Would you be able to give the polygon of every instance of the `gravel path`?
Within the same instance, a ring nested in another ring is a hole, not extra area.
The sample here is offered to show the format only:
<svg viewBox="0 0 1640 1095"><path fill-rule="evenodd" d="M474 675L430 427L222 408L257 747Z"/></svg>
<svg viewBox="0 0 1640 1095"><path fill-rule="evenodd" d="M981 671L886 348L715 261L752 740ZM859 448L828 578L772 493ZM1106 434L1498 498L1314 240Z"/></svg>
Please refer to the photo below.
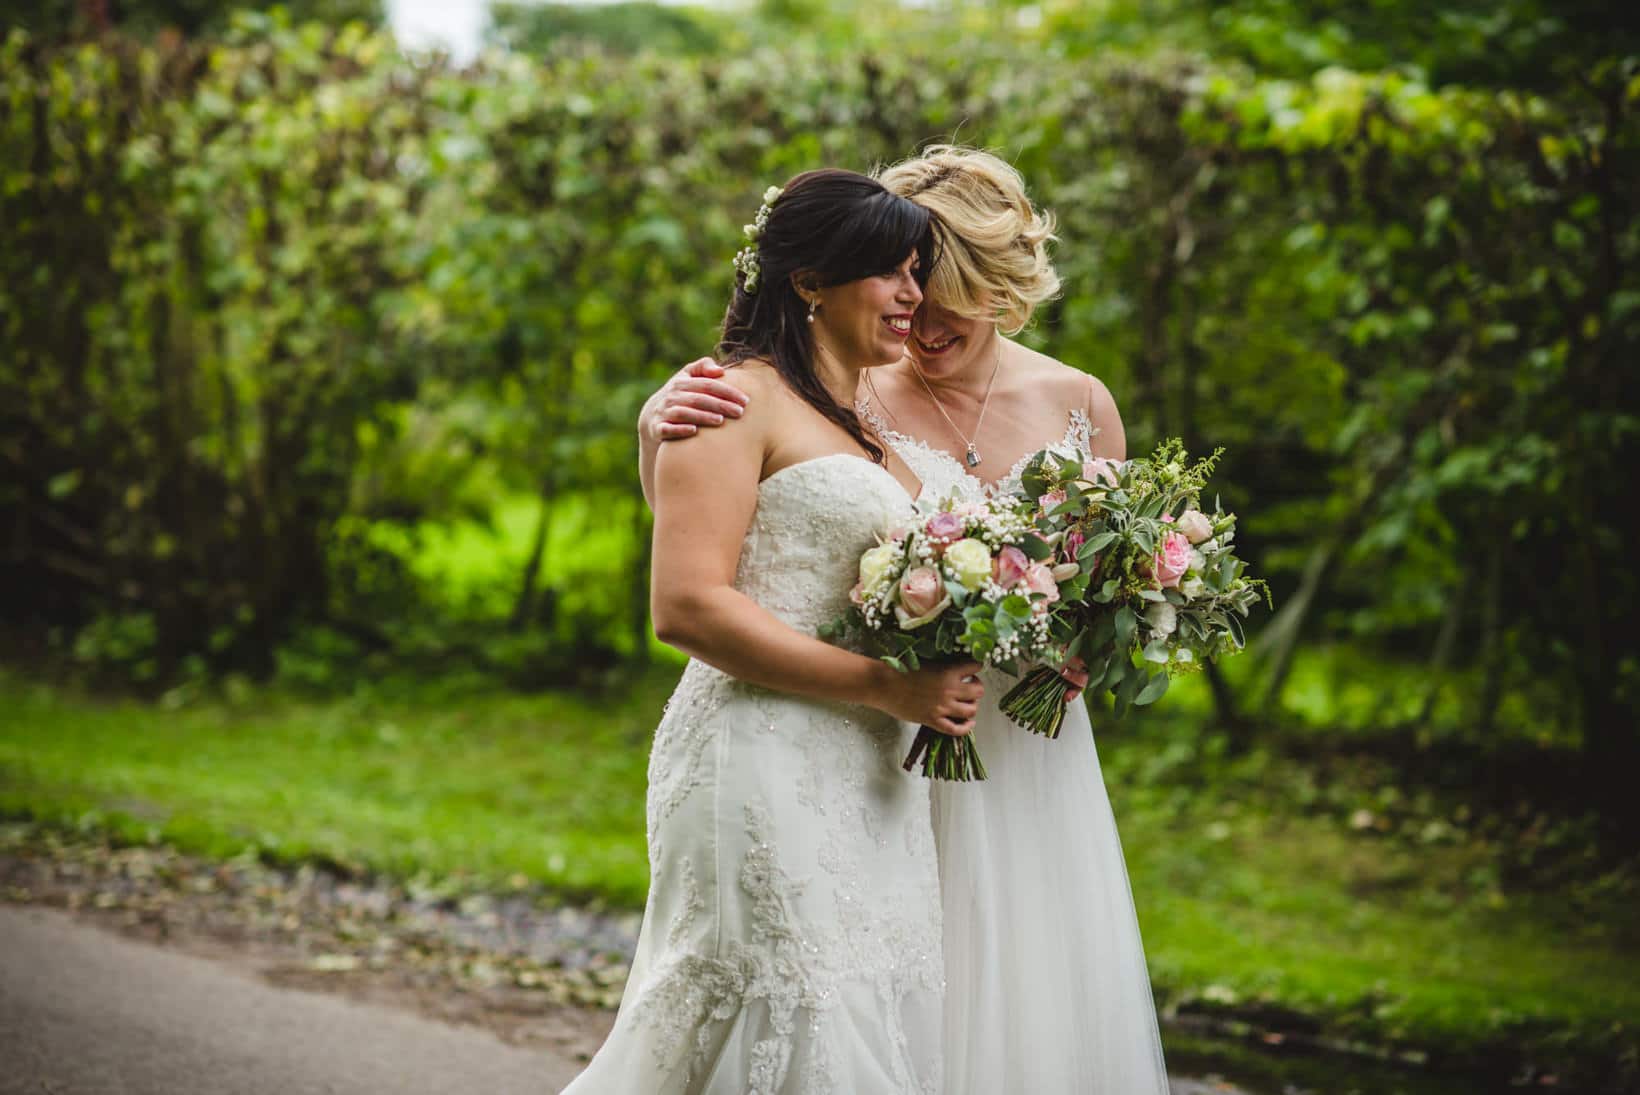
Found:
<svg viewBox="0 0 1640 1095"><path fill-rule="evenodd" d="M112 848L19 826L2 826L0 838L0 1095L414 1095L482 1091L490 1095L555 1093L576 1074L611 1026L636 917L542 904L528 895L455 899L386 883L352 880L307 869L286 872L251 862L211 863L161 848ZM1173 1095L1252 1095L1216 1078L1173 1078Z"/></svg>
<svg viewBox="0 0 1640 1095"><path fill-rule="evenodd" d="M0 1092L61 1095L124 1093L184 1095L381 1095L429 1095L476 1091L505 1095L556 1091L578 1071L577 1063L547 1050L509 1047L484 1029L446 1025L411 1013L336 996L277 987L229 964L128 940L53 909L0 907L0 1061Z"/></svg>

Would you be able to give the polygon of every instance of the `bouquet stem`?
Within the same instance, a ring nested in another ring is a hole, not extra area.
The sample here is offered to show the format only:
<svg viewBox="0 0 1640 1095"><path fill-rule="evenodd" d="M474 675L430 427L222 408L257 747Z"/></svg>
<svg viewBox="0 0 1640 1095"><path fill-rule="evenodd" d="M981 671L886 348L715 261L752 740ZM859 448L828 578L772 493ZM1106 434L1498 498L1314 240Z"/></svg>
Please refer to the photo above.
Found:
<svg viewBox="0 0 1640 1095"><path fill-rule="evenodd" d="M956 737L941 733L923 724L903 764L904 771L912 772L921 759L922 773L926 778L959 781L985 780L987 776L976 746L970 736Z"/></svg>
<svg viewBox="0 0 1640 1095"><path fill-rule="evenodd" d="M1028 674L1001 699L1000 711L1011 720L1028 731L1056 739L1063 723L1066 705L1065 698L1071 686L1058 670L1047 667L1039 667Z"/></svg>

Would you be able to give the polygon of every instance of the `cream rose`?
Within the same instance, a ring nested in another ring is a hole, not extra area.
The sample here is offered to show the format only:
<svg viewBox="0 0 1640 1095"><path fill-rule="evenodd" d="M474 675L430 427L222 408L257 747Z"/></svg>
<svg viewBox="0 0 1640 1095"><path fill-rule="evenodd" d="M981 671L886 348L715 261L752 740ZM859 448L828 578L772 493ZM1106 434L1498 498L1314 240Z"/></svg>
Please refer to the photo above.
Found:
<svg viewBox="0 0 1640 1095"><path fill-rule="evenodd" d="M1199 544L1209 539L1213 534L1212 522L1205 515L1196 509L1188 509L1177 519L1176 528L1187 537L1191 544Z"/></svg>
<svg viewBox="0 0 1640 1095"><path fill-rule="evenodd" d="M944 562L958 582L971 592L981 589L992 574L992 560L989 550L983 542L970 538L965 538L951 545L944 554Z"/></svg>
<svg viewBox="0 0 1640 1095"><path fill-rule="evenodd" d="M869 597L878 592L885 581L889 578L894 565L902 549L897 544L887 543L872 547L862 555L859 565L859 582L863 597Z"/></svg>

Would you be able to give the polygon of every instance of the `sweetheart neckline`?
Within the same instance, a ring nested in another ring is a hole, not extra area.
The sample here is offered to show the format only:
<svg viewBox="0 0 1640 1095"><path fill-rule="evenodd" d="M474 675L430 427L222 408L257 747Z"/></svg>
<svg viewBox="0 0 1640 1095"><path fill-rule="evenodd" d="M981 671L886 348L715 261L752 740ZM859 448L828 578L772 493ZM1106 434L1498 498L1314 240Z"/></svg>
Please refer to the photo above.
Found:
<svg viewBox="0 0 1640 1095"><path fill-rule="evenodd" d="M925 489L920 482L917 494L913 495L898 478L884 466L860 454L848 452L834 452L804 459L781 467L758 482L758 490L791 470L839 458L855 460L881 471L914 503L921 497Z"/></svg>

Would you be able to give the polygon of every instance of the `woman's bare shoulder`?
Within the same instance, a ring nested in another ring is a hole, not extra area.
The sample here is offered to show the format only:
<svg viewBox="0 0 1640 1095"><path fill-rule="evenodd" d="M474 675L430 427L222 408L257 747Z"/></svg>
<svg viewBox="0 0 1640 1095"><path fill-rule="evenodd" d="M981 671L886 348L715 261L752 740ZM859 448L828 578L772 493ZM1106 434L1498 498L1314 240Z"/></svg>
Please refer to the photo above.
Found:
<svg viewBox="0 0 1640 1095"><path fill-rule="evenodd" d="M725 378L751 396L783 393L789 390L774 365L763 358L747 358L739 361L724 363L727 374Z"/></svg>
<svg viewBox="0 0 1640 1095"><path fill-rule="evenodd" d="M1102 402L1113 404L1108 389L1098 378L1088 372L1069 365L1043 352L1020 345L1020 362L1022 379L1038 391L1050 391L1059 397L1055 402L1062 402L1068 406L1082 406L1094 410Z"/></svg>
<svg viewBox="0 0 1640 1095"><path fill-rule="evenodd" d="M1086 414L1096 439L1094 445L1095 455L1123 458L1126 450L1125 431L1120 414L1113 396L1103 381L1090 373L1070 366L1046 354L1027 348L1025 381L1033 385L1038 392L1051 395L1055 403L1068 409L1080 409Z"/></svg>

